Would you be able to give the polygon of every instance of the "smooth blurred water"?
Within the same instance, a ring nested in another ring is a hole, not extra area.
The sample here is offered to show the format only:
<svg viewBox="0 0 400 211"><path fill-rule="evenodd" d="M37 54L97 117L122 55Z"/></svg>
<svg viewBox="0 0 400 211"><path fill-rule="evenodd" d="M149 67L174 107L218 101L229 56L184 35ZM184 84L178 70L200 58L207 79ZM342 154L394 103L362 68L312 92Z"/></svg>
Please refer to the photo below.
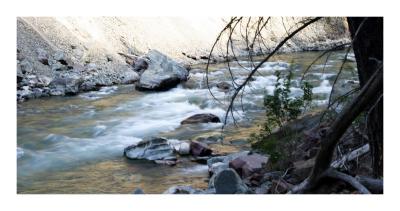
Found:
<svg viewBox="0 0 400 211"><path fill-rule="evenodd" d="M32 100L18 105L17 114L17 171L17 185L18 193L129 193L139 186L147 193L161 193L173 185L190 185L201 188L207 187L207 167L191 162L186 158L182 158L182 162L174 167L163 166L143 161L129 161L123 158L123 149L127 146L135 143L148 136L162 136L173 139L186 140L221 132L222 123L215 123L181 126L180 122L191 115L201 113L212 113L224 120L225 111L232 92L225 92L212 85L211 91L223 104L216 101L210 94L205 82L204 65L200 65L191 71L189 80L175 88L165 92L137 92L132 85L105 87L98 91L89 92L70 97L55 97ZM242 99L238 98L235 108L235 118L244 128L250 127L264 115L262 104L264 95L273 93L276 78L274 71L286 72L291 68L295 74L291 96L301 95L299 79L305 67L319 54L319 52L284 54L273 57L272 61L264 64L246 89ZM334 79L341 64L344 52L335 52L326 65L321 64L325 59L313 66L310 73L305 79L314 84L313 92L319 97L314 101L316 106L325 104ZM212 65L209 80L211 85L224 80L232 85L231 76L224 64ZM342 77L347 80L340 80L339 89L343 91L352 87L346 83L350 80L357 81L355 64L351 62L346 64ZM235 83L242 83L249 71L231 63ZM232 119L230 116L225 132L229 139L235 139L242 130L232 127ZM240 150L239 146L213 145L214 149L220 152L227 152ZM248 68L250 63L244 59L240 64Z"/></svg>

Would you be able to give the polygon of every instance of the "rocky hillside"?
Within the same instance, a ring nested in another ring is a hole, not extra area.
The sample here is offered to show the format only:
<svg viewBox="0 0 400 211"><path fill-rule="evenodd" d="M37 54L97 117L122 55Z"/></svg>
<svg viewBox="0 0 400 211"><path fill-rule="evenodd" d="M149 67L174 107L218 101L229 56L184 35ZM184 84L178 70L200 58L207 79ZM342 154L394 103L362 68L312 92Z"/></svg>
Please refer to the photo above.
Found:
<svg viewBox="0 0 400 211"><path fill-rule="evenodd" d="M106 85L133 83L139 80L141 72L136 71L144 67L136 68L134 62L150 50L155 49L182 64L189 64L205 62L212 45L221 30L230 18L187 18L171 17L157 18L117 17L21 17L17 19L17 100L22 101L27 99L53 95L72 95L82 91L94 90ZM309 27L295 37L283 47L282 51L322 50L337 44L348 41L347 26L343 18L328 18ZM269 52L287 33L298 22L298 18L287 18L275 17L268 22L269 31L262 34L266 41L254 50ZM233 40L237 42L235 51L239 54L247 54L246 46L240 34L233 34ZM221 59L224 45L217 46L213 59ZM227 40L223 36L220 41Z"/></svg>

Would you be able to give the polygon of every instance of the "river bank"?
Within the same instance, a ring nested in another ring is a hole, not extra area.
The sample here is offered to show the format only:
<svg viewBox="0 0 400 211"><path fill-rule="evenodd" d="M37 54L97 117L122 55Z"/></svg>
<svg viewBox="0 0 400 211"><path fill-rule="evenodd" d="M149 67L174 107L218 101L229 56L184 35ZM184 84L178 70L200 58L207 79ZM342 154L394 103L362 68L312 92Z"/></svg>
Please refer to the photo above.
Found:
<svg viewBox="0 0 400 211"><path fill-rule="evenodd" d="M21 102L30 99L51 96L75 95L81 92L98 90L102 87L120 84L132 84L139 80L140 74L133 65L135 58L143 57L152 49L159 51L180 64L186 68L196 64L207 62L209 51L218 33L228 20L223 18L136 18L108 17L86 18L40 18L22 17L17 19L17 101ZM282 47L281 52L289 52L319 50L324 50L349 41L346 23L343 18L330 18L322 22L318 22L298 35L290 42ZM290 28L296 23L296 19L288 18L271 18L269 25L272 31L262 35L268 40L267 45L256 42L253 54L268 53L286 34L286 27ZM222 46L217 46L215 50L210 59L221 62L225 60ZM236 46L237 56L243 56L248 54L248 50L244 42L238 42ZM232 35L239 38L239 33ZM285 27L281 26L283 21ZM147 27L153 25L157 27Z"/></svg>

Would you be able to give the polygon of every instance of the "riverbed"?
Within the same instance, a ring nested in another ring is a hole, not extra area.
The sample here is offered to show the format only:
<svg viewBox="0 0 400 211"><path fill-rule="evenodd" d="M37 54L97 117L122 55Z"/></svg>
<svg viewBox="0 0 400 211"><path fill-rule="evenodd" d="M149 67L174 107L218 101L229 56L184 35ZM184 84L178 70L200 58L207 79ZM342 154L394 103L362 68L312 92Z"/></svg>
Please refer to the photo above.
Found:
<svg viewBox="0 0 400 211"><path fill-rule="evenodd" d="M234 126L232 116L227 119L228 125L221 132L222 123L212 123L193 125L180 125L181 121L192 115L200 113L211 113L216 115L223 121L231 92L217 88L216 84L224 81L232 85L232 77L238 84L244 80L252 65L248 58L242 58L238 63L230 63L232 75L228 72L226 64L213 64L210 68L209 79L210 91L207 86L204 69L206 65L195 65L190 72L189 80L168 91L162 92L140 92L135 90L134 85L127 85L104 87L97 91L82 93L76 96L41 98L18 104L17 111L17 193L130 193L136 188L141 188L146 193L161 193L173 185L190 185L196 188L206 188L208 184L207 166L193 162L187 157L180 157L181 162L172 167L145 161L133 161L123 158L123 149L147 136L161 136L169 139L186 140L195 140L200 137L224 137L223 142L210 144L216 153L226 153L251 149L246 137L257 130L264 114L262 97L266 94L272 94L276 80L275 71L293 71L294 77L291 96L295 97L302 94L299 80L304 70L321 52L279 54L263 65L245 90L245 95L236 101L234 116L239 128ZM345 52L339 51L332 53L326 63L324 57L313 66L305 79L313 85L314 100L313 107L322 107L326 105L333 83L342 63ZM338 92L342 93L358 86L356 66L354 60L354 54L350 53L350 61L345 64L337 87ZM253 62L257 63L262 57L256 57Z"/></svg>

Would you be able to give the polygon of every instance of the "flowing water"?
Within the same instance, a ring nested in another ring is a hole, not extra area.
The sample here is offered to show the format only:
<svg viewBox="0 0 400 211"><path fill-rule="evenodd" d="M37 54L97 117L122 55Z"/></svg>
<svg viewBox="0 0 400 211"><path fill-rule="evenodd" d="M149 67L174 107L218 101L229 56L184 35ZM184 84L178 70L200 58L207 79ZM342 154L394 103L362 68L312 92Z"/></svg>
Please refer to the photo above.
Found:
<svg viewBox="0 0 400 211"><path fill-rule="evenodd" d="M231 84L231 76L225 64L216 64L211 66L209 77L212 93L222 104L213 98L205 83L204 65L199 65L190 71L190 79L176 88L163 92L137 92L132 85L104 87L98 91L89 92L69 97L54 97L31 100L18 105L17 112L17 193L130 193L136 188L141 188L147 193L161 193L172 185L190 185L197 188L207 188L207 166L192 162L186 157L181 158L182 162L172 167L154 164L152 162L127 160L123 156L123 149L147 136L162 136L170 139L187 140L221 134L222 123L214 123L194 125L179 125L182 120L194 114L203 113L212 113L224 120L227 101L231 93L220 90L214 86L217 82L225 81ZM249 148L246 138L260 121L264 114L262 104L264 95L273 93L276 78L274 71L287 72L290 68L295 74L292 91L292 97L302 93L299 87L299 79L303 70L321 53L315 52L276 55L270 62L264 64L246 89L242 99L237 99L234 116L240 128L233 127L231 116L228 120L228 124L223 134L225 142L211 145L214 150L221 153L232 152ZM334 80L342 63L344 52L340 51L332 54L326 63L324 58L311 68L311 72L306 78L314 87L314 107L326 104ZM355 63L350 61L345 64L338 86L338 92L343 92L358 85ZM239 65L231 63L231 70L237 83L242 82L248 72L247 68L251 66L250 62L244 58Z"/></svg>

